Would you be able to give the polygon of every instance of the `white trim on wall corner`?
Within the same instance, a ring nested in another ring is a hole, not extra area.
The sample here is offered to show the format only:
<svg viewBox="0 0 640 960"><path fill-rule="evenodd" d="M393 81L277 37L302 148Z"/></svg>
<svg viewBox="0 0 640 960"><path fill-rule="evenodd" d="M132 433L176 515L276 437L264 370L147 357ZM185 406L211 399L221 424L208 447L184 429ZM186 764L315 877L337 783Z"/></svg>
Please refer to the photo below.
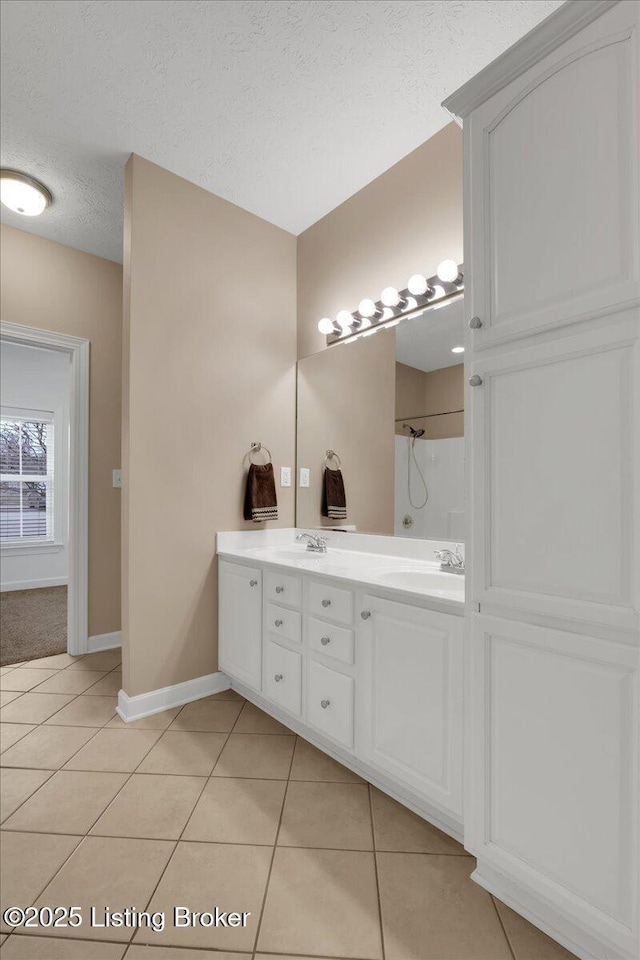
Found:
<svg viewBox="0 0 640 960"><path fill-rule="evenodd" d="M121 631L116 631L99 635L90 636L88 639L87 652L92 653L113 649L121 647L122 639Z"/></svg>
<svg viewBox="0 0 640 960"><path fill-rule="evenodd" d="M48 578L33 580L17 581L11 582L3 581L0 587L0 592L18 591L36 589L50 587L67 586L67 577L62 578Z"/></svg>
<svg viewBox="0 0 640 960"><path fill-rule="evenodd" d="M121 689L118 695L118 704L116 711L123 721L128 722L158 713L170 708L182 705L231 688L231 680L222 671L210 674L202 676L174 685L130 697Z"/></svg>

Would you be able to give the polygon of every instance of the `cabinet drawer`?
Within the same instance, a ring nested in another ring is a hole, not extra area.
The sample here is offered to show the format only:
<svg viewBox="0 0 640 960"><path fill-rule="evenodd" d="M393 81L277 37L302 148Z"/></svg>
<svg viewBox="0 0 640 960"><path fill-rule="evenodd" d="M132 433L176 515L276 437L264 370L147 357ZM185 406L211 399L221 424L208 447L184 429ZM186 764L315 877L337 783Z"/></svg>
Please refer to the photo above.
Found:
<svg viewBox="0 0 640 960"><path fill-rule="evenodd" d="M301 638L301 614L295 611L290 610L272 603L267 603L265 610L265 628L270 632L284 637L289 640L296 642L300 642Z"/></svg>
<svg viewBox="0 0 640 960"><path fill-rule="evenodd" d="M274 601L288 605L299 609L301 607L302 595L302 582L300 578L293 577L270 571L265 573L264 582L265 596L267 600Z"/></svg>
<svg viewBox="0 0 640 960"><path fill-rule="evenodd" d="M354 635L353 630L338 626L309 616L307 623L307 632L310 648L351 665L354 661Z"/></svg>
<svg viewBox="0 0 640 960"><path fill-rule="evenodd" d="M353 614L353 595L351 591L342 589L316 582L311 582L309 586L309 609L311 613L329 619L348 624L352 624Z"/></svg>
<svg viewBox="0 0 640 960"><path fill-rule="evenodd" d="M307 717L309 724L333 739L349 747L353 746L354 683L352 678L336 672L311 659L308 664L307 681Z"/></svg>
<svg viewBox="0 0 640 960"><path fill-rule="evenodd" d="M263 693L275 703L297 716L301 715L301 667L302 659L300 654L283 647L267 639L264 645L264 664Z"/></svg>

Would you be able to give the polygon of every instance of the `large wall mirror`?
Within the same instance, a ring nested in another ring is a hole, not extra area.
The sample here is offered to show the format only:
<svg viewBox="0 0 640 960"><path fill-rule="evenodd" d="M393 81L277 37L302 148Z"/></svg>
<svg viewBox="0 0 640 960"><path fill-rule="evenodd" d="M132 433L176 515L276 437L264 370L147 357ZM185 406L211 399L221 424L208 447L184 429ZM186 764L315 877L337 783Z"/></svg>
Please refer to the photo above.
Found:
<svg viewBox="0 0 640 960"><path fill-rule="evenodd" d="M463 301L461 296L388 328L332 346L298 362L297 480L297 526L311 528L343 526L358 532L444 540L464 541L464 452ZM322 515L322 471L338 467L338 459L326 459L329 450L338 456L346 494L346 519L338 521ZM301 468L309 471L309 486L299 486Z"/></svg>

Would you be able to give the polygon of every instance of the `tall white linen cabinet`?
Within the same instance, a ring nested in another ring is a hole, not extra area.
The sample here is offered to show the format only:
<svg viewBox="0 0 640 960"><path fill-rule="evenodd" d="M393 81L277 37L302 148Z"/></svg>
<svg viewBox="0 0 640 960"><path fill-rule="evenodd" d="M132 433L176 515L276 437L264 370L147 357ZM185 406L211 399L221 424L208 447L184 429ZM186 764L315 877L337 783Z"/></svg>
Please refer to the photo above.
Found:
<svg viewBox="0 0 640 960"><path fill-rule="evenodd" d="M639 55L637 1L589 2L568 2L443 104L463 122L465 150L465 264L468 504L465 777L465 845L478 859L475 880L585 960L636 960L639 955L638 671L640 647L640 454Z"/></svg>

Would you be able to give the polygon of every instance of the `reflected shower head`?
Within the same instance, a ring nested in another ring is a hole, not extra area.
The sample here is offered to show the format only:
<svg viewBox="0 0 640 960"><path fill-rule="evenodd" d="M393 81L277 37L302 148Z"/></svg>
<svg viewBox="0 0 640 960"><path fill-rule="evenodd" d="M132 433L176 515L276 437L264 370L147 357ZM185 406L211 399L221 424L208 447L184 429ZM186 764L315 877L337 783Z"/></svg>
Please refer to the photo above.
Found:
<svg viewBox="0 0 640 960"><path fill-rule="evenodd" d="M420 429L416 430L409 424L403 423L402 427L408 429L412 438L415 439L422 437L425 433L425 429Z"/></svg>

